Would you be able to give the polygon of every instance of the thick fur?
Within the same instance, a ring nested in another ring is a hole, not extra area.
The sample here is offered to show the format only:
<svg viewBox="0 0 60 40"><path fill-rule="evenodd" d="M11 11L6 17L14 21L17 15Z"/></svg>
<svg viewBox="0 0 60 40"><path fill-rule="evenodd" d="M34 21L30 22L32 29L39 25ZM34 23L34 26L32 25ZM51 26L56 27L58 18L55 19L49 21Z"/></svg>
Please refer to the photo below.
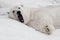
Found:
<svg viewBox="0 0 60 40"><path fill-rule="evenodd" d="M18 18L16 14L16 13L18 10L22 12L21 13L23 16L24 20L24 24L25 24L43 33L49 34L53 33L55 29L54 24L54 19L56 18L56 14L59 13L60 13L59 9L60 11L60 6L51 6L39 8L34 8L26 7L16 6L12 8L9 13L9 17L14 19L18 20ZM15 13L13 15L12 11L15 10ZM20 9L17 8L20 7Z"/></svg>

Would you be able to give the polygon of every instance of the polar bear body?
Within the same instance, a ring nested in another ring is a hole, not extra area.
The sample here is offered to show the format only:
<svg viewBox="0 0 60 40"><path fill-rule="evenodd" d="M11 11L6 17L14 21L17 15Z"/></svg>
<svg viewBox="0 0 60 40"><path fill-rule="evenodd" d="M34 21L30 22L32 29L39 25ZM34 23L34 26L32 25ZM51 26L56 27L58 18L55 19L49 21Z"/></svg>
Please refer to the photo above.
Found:
<svg viewBox="0 0 60 40"><path fill-rule="evenodd" d="M30 8L30 7L22 7L20 6L20 9L18 9L18 6L17 6L11 9L10 14L9 15L9 17L18 20L17 14L16 13L19 10L23 16L24 22L27 25L41 32L46 33L46 34L50 34L54 32L55 29L55 27L54 27L54 20L56 18L56 14L58 13L59 15L60 11L59 10L60 10L60 6L48 6L48 7L42 7L42 8ZM15 10L15 13L13 14L12 11ZM15 14L16 16L14 16ZM14 17L13 16L14 16Z"/></svg>

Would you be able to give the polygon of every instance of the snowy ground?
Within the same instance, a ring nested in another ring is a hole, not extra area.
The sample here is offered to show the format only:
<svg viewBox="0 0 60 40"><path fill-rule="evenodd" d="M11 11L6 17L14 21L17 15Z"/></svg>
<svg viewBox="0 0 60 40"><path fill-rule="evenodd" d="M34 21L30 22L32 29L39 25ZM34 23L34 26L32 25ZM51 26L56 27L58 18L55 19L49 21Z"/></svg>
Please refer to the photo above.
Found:
<svg viewBox="0 0 60 40"><path fill-rule="evenodd" d="M46 35L35 30L31 28L30 28L27 26L23 24L22 24L19 22L18 21L7 18L0 18L0 40L60 40L60 29L56 29L55 33L54 33L51 35Z"/></svg>

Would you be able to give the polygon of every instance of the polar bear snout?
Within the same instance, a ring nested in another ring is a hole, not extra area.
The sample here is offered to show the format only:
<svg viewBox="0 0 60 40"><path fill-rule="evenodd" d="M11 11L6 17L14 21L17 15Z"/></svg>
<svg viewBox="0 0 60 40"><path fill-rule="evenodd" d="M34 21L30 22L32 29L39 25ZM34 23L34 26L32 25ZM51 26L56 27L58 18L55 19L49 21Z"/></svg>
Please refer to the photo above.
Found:
<svg viewBox="0 0 60 40"><path fill-rule="evenodd" d="M24 21L23 17L21 13L21 11L17 11L17 15L20 22L23 23L24 23Z"/></svg>

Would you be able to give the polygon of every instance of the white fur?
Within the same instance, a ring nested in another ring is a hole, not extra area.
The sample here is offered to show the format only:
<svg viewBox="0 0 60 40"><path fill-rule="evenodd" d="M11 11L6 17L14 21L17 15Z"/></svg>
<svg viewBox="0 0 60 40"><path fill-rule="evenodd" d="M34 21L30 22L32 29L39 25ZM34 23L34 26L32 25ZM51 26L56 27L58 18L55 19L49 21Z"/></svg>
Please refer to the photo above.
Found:
<svg viewBox="0 0 60 40"><path fill-rule="evenodd" d="M56 18L56 14L59 13L60 13L59 9L60 11L60 6L51 6L39 8L35 8L23 7L19 6L20 8L22 9L18 9L18 6L15 7L13 7L10 12L9 17L14 18L12 19L17 19L18 20L17 16L15 12L15 14L13 14L12 12L13 10L17 10L15 11L20 10L22 15L23 15L24 21L25 24L39 31L44 33L49 34L53 33L55 29L54 24L54 19ZM16 15L15 17L14 15L15 15Z"/></svg>

